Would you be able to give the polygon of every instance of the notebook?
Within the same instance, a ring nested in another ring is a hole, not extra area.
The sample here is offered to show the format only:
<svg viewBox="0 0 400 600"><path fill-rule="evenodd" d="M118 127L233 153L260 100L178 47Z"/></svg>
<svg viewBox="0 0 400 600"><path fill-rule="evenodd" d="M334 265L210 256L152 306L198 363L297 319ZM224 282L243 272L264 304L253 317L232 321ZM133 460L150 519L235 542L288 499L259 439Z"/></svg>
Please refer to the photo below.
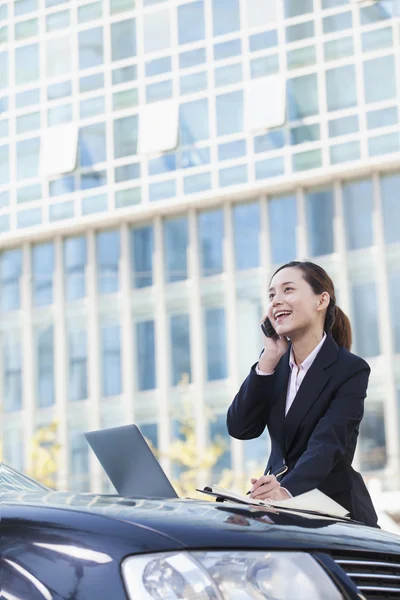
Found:
<svg viewBox="0 0 400 600"><path fill-rule="evenodd" d="M216 486L208 486L203 489L198 489L197 491L212 495L226 500L230 500L253 506L267 506L286 508L293 510L306 510L342 518L349 518L350 514L344 507L319 490L315 489L295 497L280 501L269 499L263 500L259 500L233 492L230 490Z"/></svg>

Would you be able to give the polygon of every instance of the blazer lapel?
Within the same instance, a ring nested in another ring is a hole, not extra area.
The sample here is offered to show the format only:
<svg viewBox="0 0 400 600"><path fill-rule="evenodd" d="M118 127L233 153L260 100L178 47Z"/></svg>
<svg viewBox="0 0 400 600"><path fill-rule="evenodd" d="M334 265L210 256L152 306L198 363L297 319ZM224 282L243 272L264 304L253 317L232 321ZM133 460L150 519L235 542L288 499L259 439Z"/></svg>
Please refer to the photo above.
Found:
<svg viewBox="0 0 400 600"><path fill-rule="evenodd" d="M338 346L329 333L324 343L311 366L307 372L303 380L292 404L284 420L284 436L287 454L294 439L297 429L324 388L329 380L331 375L324 370L337 360Z"/></svg>

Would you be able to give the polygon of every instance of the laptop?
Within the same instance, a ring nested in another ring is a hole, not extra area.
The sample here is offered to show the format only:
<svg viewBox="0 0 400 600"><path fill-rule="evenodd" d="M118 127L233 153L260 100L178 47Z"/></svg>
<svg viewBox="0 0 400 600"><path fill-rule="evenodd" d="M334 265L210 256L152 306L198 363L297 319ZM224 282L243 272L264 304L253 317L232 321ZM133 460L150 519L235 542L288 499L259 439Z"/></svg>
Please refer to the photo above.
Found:
<svg viewBox="0 0 400 600"><path fill-rule="evenodd" d="M178 496L171 483L152 452L145 439L136 425L132 424L124 426L88 432L83 434L115 488L120 495L141 498L177 498Z"/></svg>

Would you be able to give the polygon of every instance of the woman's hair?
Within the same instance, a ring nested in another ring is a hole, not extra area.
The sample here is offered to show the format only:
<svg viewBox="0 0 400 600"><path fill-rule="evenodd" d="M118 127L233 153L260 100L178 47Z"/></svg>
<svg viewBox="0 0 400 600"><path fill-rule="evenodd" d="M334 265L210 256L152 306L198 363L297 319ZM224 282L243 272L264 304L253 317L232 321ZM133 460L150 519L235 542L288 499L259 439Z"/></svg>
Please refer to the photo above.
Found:
<svg viewBox="0 0 400 600"><path fill-rule="evenodd" d="M351 325L349 319L341 309L336 304L334 285L331 279L324 269L317 264L307 261L291 261L277 269L271 279L280 271L285 268L297 268L302 271L302 275L305 280L311 287L316 296L326 291L330 297L330 302L327 309L325 317L324 330L331 333L334 339L338 345L350 350L352 343L352 336Z"/></svg>

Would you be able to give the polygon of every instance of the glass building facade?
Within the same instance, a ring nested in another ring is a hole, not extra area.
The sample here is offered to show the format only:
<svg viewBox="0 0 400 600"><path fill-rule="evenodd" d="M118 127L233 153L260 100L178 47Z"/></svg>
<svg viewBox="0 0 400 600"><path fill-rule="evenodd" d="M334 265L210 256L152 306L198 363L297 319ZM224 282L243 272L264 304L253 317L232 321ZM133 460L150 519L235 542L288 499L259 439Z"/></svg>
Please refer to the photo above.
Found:
<svg viewBox="0 0 400 600"><path fill-rule="evenodd" d="M277 265L296 258L311 258L326 268L336 283L338 302L353 321L354 349L373 367L355 463L365 475L379 476L387 489L400 489L400 205L398 194L400 182L400 0L367 3L345 0L111 0L96 1L16 0L0 4L0 383L4 456L15 468L26 468L29 461L28 441L38 428L58 419L61 448L60 485L78 489L101 488L100 468L89 454L81 432L135 421L163 456L177 432L177 421L185 403L191 403L200 452L218 435L226 439L226 450L215 467L215 477L226 467L248 474L265 463L270 449L267 435L245 443L228 439L225 424L226 409L261 349L259 322L267 304L268 278Z"/></svg>

